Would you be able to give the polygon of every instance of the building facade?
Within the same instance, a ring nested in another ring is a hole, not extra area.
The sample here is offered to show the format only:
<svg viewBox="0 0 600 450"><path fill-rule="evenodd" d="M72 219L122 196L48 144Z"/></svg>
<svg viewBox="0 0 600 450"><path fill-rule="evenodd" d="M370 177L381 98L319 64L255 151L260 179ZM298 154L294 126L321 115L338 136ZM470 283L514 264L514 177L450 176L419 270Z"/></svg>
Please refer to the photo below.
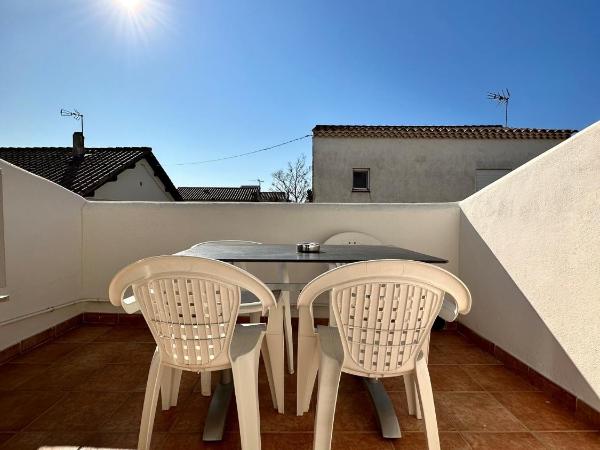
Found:
<svg viewBox="0 0 600 450"><path fill-rule="evenodd" d="M362 203L385 203L390 202L413 203L446 202L462 200L482 188L573 135L576 130L560 130L517 128L509 128L498 125L488 126L369 126L317 125L313 130L313 201L323 203L337 202Z"/></svg>

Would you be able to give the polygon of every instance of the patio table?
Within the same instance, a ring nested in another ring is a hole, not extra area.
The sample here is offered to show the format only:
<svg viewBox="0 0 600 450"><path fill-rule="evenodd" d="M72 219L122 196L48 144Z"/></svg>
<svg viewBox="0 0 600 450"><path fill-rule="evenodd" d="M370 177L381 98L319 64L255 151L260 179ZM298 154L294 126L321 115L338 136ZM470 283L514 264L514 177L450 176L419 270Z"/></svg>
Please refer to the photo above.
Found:
<svg viewBox="0 0 600 450"><path fill-rule="evenodd" d="M194 246L176 254L178 255L204 257L231 263L241 262L284 263L348 263L380 259L400 259L442 264L449 262L444 259L393 246L367 245L323 245L318 253L298 253L295 244L263 244L255 246L213 243ZM233 391L229 377L225 376L213 395L206 420L203 439L211 441L221 439L228 407ZM365 384L375 406L383 436L390 438L400 437L400 427L392 403L380 381L364 379ZM266 337L267 345L276 347L281 351L270 352L272 356L281 355L279 360L271 360L273 369L283 372L284 368L283 353L283 313L279 307L273 312L278 316L270 318ZM440 316L447 320L454 320L457 314L455 306L452 302L444 302ZM277 284L284 288L285 283Z"/></svg>

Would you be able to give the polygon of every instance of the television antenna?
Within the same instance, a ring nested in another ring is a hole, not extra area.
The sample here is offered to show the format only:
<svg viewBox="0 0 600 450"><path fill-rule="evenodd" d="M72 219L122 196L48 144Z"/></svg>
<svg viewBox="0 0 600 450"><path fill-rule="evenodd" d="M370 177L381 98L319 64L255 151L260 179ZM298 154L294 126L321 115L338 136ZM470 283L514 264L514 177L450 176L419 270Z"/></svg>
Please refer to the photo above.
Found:
<svg viewBox="0 0 600 450"><path fill-rule="evenodd" d="M261 190L262 184L265 181L259 178L250 180L248 181L256 181L258 183L259 189L260 190Z"/></svg>
<svg viewBox="0 0 600 450"><path fill-rule="evenodd" d="M488 93L487 97L488 99L497 101L497 104L505 104L505 127L508 127L508 108L510 96L510 93L508 89L495 93Z"/></svg>
<svg viewBox="0 0 600 450"><path fill-rule="evenodd" d="M61 116L66 117L72 117L76 120L81 122L81 131L83 135L83 123L84 115L77 110L75 109L72 111L67 110L61 108L60 112Z"/></svg>

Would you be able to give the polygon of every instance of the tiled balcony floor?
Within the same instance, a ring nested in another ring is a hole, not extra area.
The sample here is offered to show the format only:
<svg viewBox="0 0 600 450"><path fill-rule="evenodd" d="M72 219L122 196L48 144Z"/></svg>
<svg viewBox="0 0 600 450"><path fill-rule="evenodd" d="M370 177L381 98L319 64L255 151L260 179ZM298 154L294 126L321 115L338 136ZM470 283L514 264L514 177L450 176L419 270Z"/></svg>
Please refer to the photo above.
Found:
<svg viewBox="0 0 600 450"><path fill-rule="evenodd" d="M148 367L154 346L150 333L144 328L129 326L97 326L85 325L0 366L0 449L36 449L46 446L118 448L135 448ZM435 397L442 449L600 449L600 435L597 430L520 377L511 372L493 357L476 347L454 332L435 332L432 339L430 370ZM337 408L333 447L339 449L425 449L424 423L407 415L402 378L386 380L385 384L395 404L404 436L397 440L384 440L379 436L376 420L366 391L355 378L343 376ZM222 443L209 445L202 442L201 434L209 400L199 393L199 377L192 373L184 373L178 406L166 412L158 410L152 447L160 449L215 448L240 448L235 407L230 410L226 437ZM278 415L271 406L268 387L263 375L260 382L262 443L264 449L311 449L314 410L302 417L295 417L295 376L286 375L286 415Z"/></svg>

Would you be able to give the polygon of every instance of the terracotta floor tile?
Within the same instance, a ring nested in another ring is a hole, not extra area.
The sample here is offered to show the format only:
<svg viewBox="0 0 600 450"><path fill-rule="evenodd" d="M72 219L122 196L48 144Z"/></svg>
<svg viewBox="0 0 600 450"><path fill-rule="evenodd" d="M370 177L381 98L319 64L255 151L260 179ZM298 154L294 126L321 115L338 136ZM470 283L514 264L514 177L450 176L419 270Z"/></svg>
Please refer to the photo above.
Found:
<svg viewBox="0 0 600 450"><path fill-rule="evenodd" d="M398 450L427 450L428 448L427 441L425 433L417 432L404 432L401 438L392 440L394 448ZM459 433L453 432L440 432L439 435L441 448L445 450L470 450L469 446Z"/></svg>
<svg viewBox="0 0 600 450"><path fill-rule="evenodd" d="M385 391L392 392L397 391L404 392L404 377L401 376L399 377L381 378L380 382L381 381L385 387Z"/></svg>
<svg viewBox="0 0 600 450"><path fill-rule="evenodd" d="M80 344L74 343L63 343L51 342L53 343L48 343L41 346L12 360L13 363L26 364L50 364L67 355L76 351L82 347Z"/></svg>
<svg viewBox="0 0 600 450"><path fill-rule="evenodd" d="M501 364L501 362L489 353L473 345L454 345L446 346L430 345L429 362L430 365L435 364Z"/></svg>
<svg viewBox="0 0 600 450"><path fill-rule="evenodd" d="M81 385L88 382L90 377L94 374L94 369L73 365L52 365L47 367L45 372L30 379L21 385L16 389L21 390L46 390L69 391L77 389Z"/></svg>
<svg viewBox="0 0 600 450"><path fill-rule="evenodd" d="M90 342L94 340L99 336L107 332L111 327L103 326L97 326L85 325L71 330L57 338L56 342L86 343Z"/></svg>
<svg viewBox="0 0 600 450"><path fill-rule="evenodd" d="M150 344L130 343L112 342L92 342L82 346L73 352L55 362L58 364L67 364L98 368L110 363L120 364L139 364L149 366L156 344Z"/></svg>
<svg viewBox="0 0 600 450"><path fill-rule="evenodd" d="M16 434L14 433L10 433L0 432L0 446L1 448L2 444L11 438Z"/></svg>
<svg viewBox="0 0 600 450"><path fill-rule="evenodd" d="M469 341L466 338L455 331L431 331L431 344L438 346L450 346L457 345L462 346L467 345L471 345Z"/></svg>
<svg viewBox="0 0 600 450"><path fill-rule="evenodd" d="M14 391L12 392L0 392L0 431L18 431L24 428L60 400L65 394L57 392L44 392Z"/></svg>
<svg viewBox="0 0 600 450"><path fill-rule="evenodd" d="M220 449L234 450L241 449L241 444L239 434L233 433L226 433L221 442L212 442L208 443L202 441L202 433L167 433L162 439L162 443L157 446L157 449L164 450L211 449L215 450Z"/></svg>
<svg viewBox="0 0 600 450"><path fill-rule="evenodd" d="M429 370L433 391L482 391L482 387L475 381L459 366L430 366Z"/></svg>
<svg viewBox="0 0 600 450"><path fill-rule="evenodd" d="M377 432L379 429L375 410L367 390L353 393L348 392L338 396L335 414L334 426L334 430L338 431L367 432Z"/></svg>
<svg viewBox="0 0 600 450"><path fill-rule="evenodd" d="M574 413L566 408L546 394L539 392L506 392L492 394L531 431L591 430L595 429L591 425L575 417Z"/></svg>
<svg viewBox="0 0 600 450"><path fill-rule="evenodd" d="M366 433L360 433L338 432L334 431L332 441L332 450L363 450L367 449L372 450L391 450L394 448L392 443L390 440L382 438L378 432Z"/></svg>
<svg viewBox="0 0 600 450"><path fill-rule="evenodd" d="M17 434L4 445L1 449L20 450L30 450L45 449L49 447L65 447L71 450L82 448L89 440L93 433L63 431L59 433L41 431L39 432L21 432Z"/></svg>
<svg viewBox="0 0 600 450"><path fill-rule="evenodd" d="M78 447L136 448L149 362L156 348L147 329L133 326L83 326L18 358L18 362L0 365L0 448L37 449L47 445L69 445ZM587 430L591 427L547 396L539 392L524 379L506 369L491 355L468 343L458 333L445 331L433 333L430 357L430 369L442 449L477 448L545 448L600 448L600 434L572 430ZM343 373L340 386L334 428L333 448L406 449L427 448L423 421L408 415L402 377L386 379L384 384L396 409L403 435L399 440L381 439L373 405L361 379ZM202 443L202 433L210 399L199 394L200 378L196 373L184 372L180 391L179 406L163 412L158 404L152 449L214 448L240 448L237 411L234 399L229 410L224 441L217 443ZM312 449L316 394L308 413L300 417L295 416L296 376L286 373L286 415L280 415L273 409L265 373L261 365L259 392L263 449ZM212 376L215 387L220 376ZM523 425L538 432L531 434Z"/></svg>
<svg viewBox="0 0 600 450"><path fill-rule="evenodd" d="M313 442L313 433L261 433L261 446L262 450L312 450Z"/></svg>
<svg viewBox="0 0 600 450"><path fill-rule="evenodd" d="M462 369L467 373L487 391L537 391L538 389L527 381L524 377L518 375L503 366L499 366L491 365L487 366L481 365L466 365Z"/></svg>
<svg viewBox="0 0 600 450"><path fill-rule="evenodd" d="M205 420L211 398L202 396L200 393L192 393L187 400L177 407L176 417L173 424L169 430L172 433L201 433L203 430ZM233 408L234 404L232 401L231 405Z"/></svg>
<svg viewBox="0 0 600 450"><path fill-rule="evenodd" d="M49 410L27 427L27 431L97 431L106 422L125 400L126 397L119 393L77 392L72 392L58 402Z"/></svg>
<svg viewBox="0 0 600 450"><path fill-rule="evenodd" d="M503 407L501 403L488 393L473 393L439 392L435 395L436 413L443 420L438 419L439 428L443 430L443 426L446 421L452 424L454 430L461 431L524 431L524 428L518 420Z"/></svg>
<svg viewBox="0 0 600 450"><path fill-rule="evenodd" d="M0 366L0 391L10 391L15 389L32 379L42 376L48 372L48 364L16 364L8 363Z"/></svg>
<svg viewBox="0 0 600 450"><path fill-rule="evenodd" d="M461 433L463 437L473 449L498 450L544 450L546 447L530 433L526 432L506 433L465 433Z"/></svg>
<svg viewBox="0 0 600 450"><path fill-rule="evenodd" d="M583 449L592 450L600 449L600 433L596 432L538 432L533 434L549 449L556 450Z"/></svg>
<svg viewBox="0 0 600 450"><path fill-rule="evenodd" d="M81 346L76 350L56 361L56 364L71 365L78 365L93 368L97 368L120 359L123 352L127 350L127 346L122 343L96 343L92 342Z"/></svg>
<svg viewBox="0 0 600 450"><path fill-rule="evenodd" d="M108 392L121 392L138 391L145 392L147 381L149 368L144 365L107 364L97 369L93 369L93 373L82 383L78 386L77 390L87 391Z"/></svg>
<svg viewBox="0 0 600 450"><path fill-rule="evenodd" d="M285 415L280 414L273 408L271 400L268 396L263 396L260 400L260 406L261 432L312 432L314 425L314 406L306 413L301 416L296 416L296 397L295 392L290 392L286 391L285 398ZM230 429L233 431L239 431L237 420L237 413L232 407L234 414L230 414L228 421L228 427L229 423L236 428Z"/></svg>
<svg viewBox="0 0 600 450"><path fill-rule="evenodd" d="M151 343L155 343L154 339L150 331L147 327L116 326L107 329L106 332L98 336L95 340L95 342L126 342Z"/></svg>
<svg viewBox="0 0 600 450"><path fill-rule="evenodd" d="M144 399L144 392L132 393L126 396L124 401L98 429L103 432L139 432ZM162 411L159 397L159 401L156 413L154 425L154 432L167 432L172 426L186 399L179 399L178 406L172 407L166 411Z"/></svg>
<svg viewBox="0 0 600 450"><path fill-rule="evenodd" d="M389 395L394 405L394 406L402 432L407 431L416 431L418 432L425 431L425 428L423 420L419 420L408 414L408 410L406 396L405 392L390 392ZM445 410L439 410L436 403L436 409L438 428L441 431L455 431L455 424L453 418L447 416ZM436 395L434 395L434 401L436 401Z"/></svg>
<svg viewBox="0 0 600 450"><path fill-rule="evenodd" d="M95 433L87 438L82 449L96 450L101 449L136 449L139 436L137 432L132 432L130 433ZM156 448L160 446L164 437L158 434L152 436L151 447Z"/></svg>

